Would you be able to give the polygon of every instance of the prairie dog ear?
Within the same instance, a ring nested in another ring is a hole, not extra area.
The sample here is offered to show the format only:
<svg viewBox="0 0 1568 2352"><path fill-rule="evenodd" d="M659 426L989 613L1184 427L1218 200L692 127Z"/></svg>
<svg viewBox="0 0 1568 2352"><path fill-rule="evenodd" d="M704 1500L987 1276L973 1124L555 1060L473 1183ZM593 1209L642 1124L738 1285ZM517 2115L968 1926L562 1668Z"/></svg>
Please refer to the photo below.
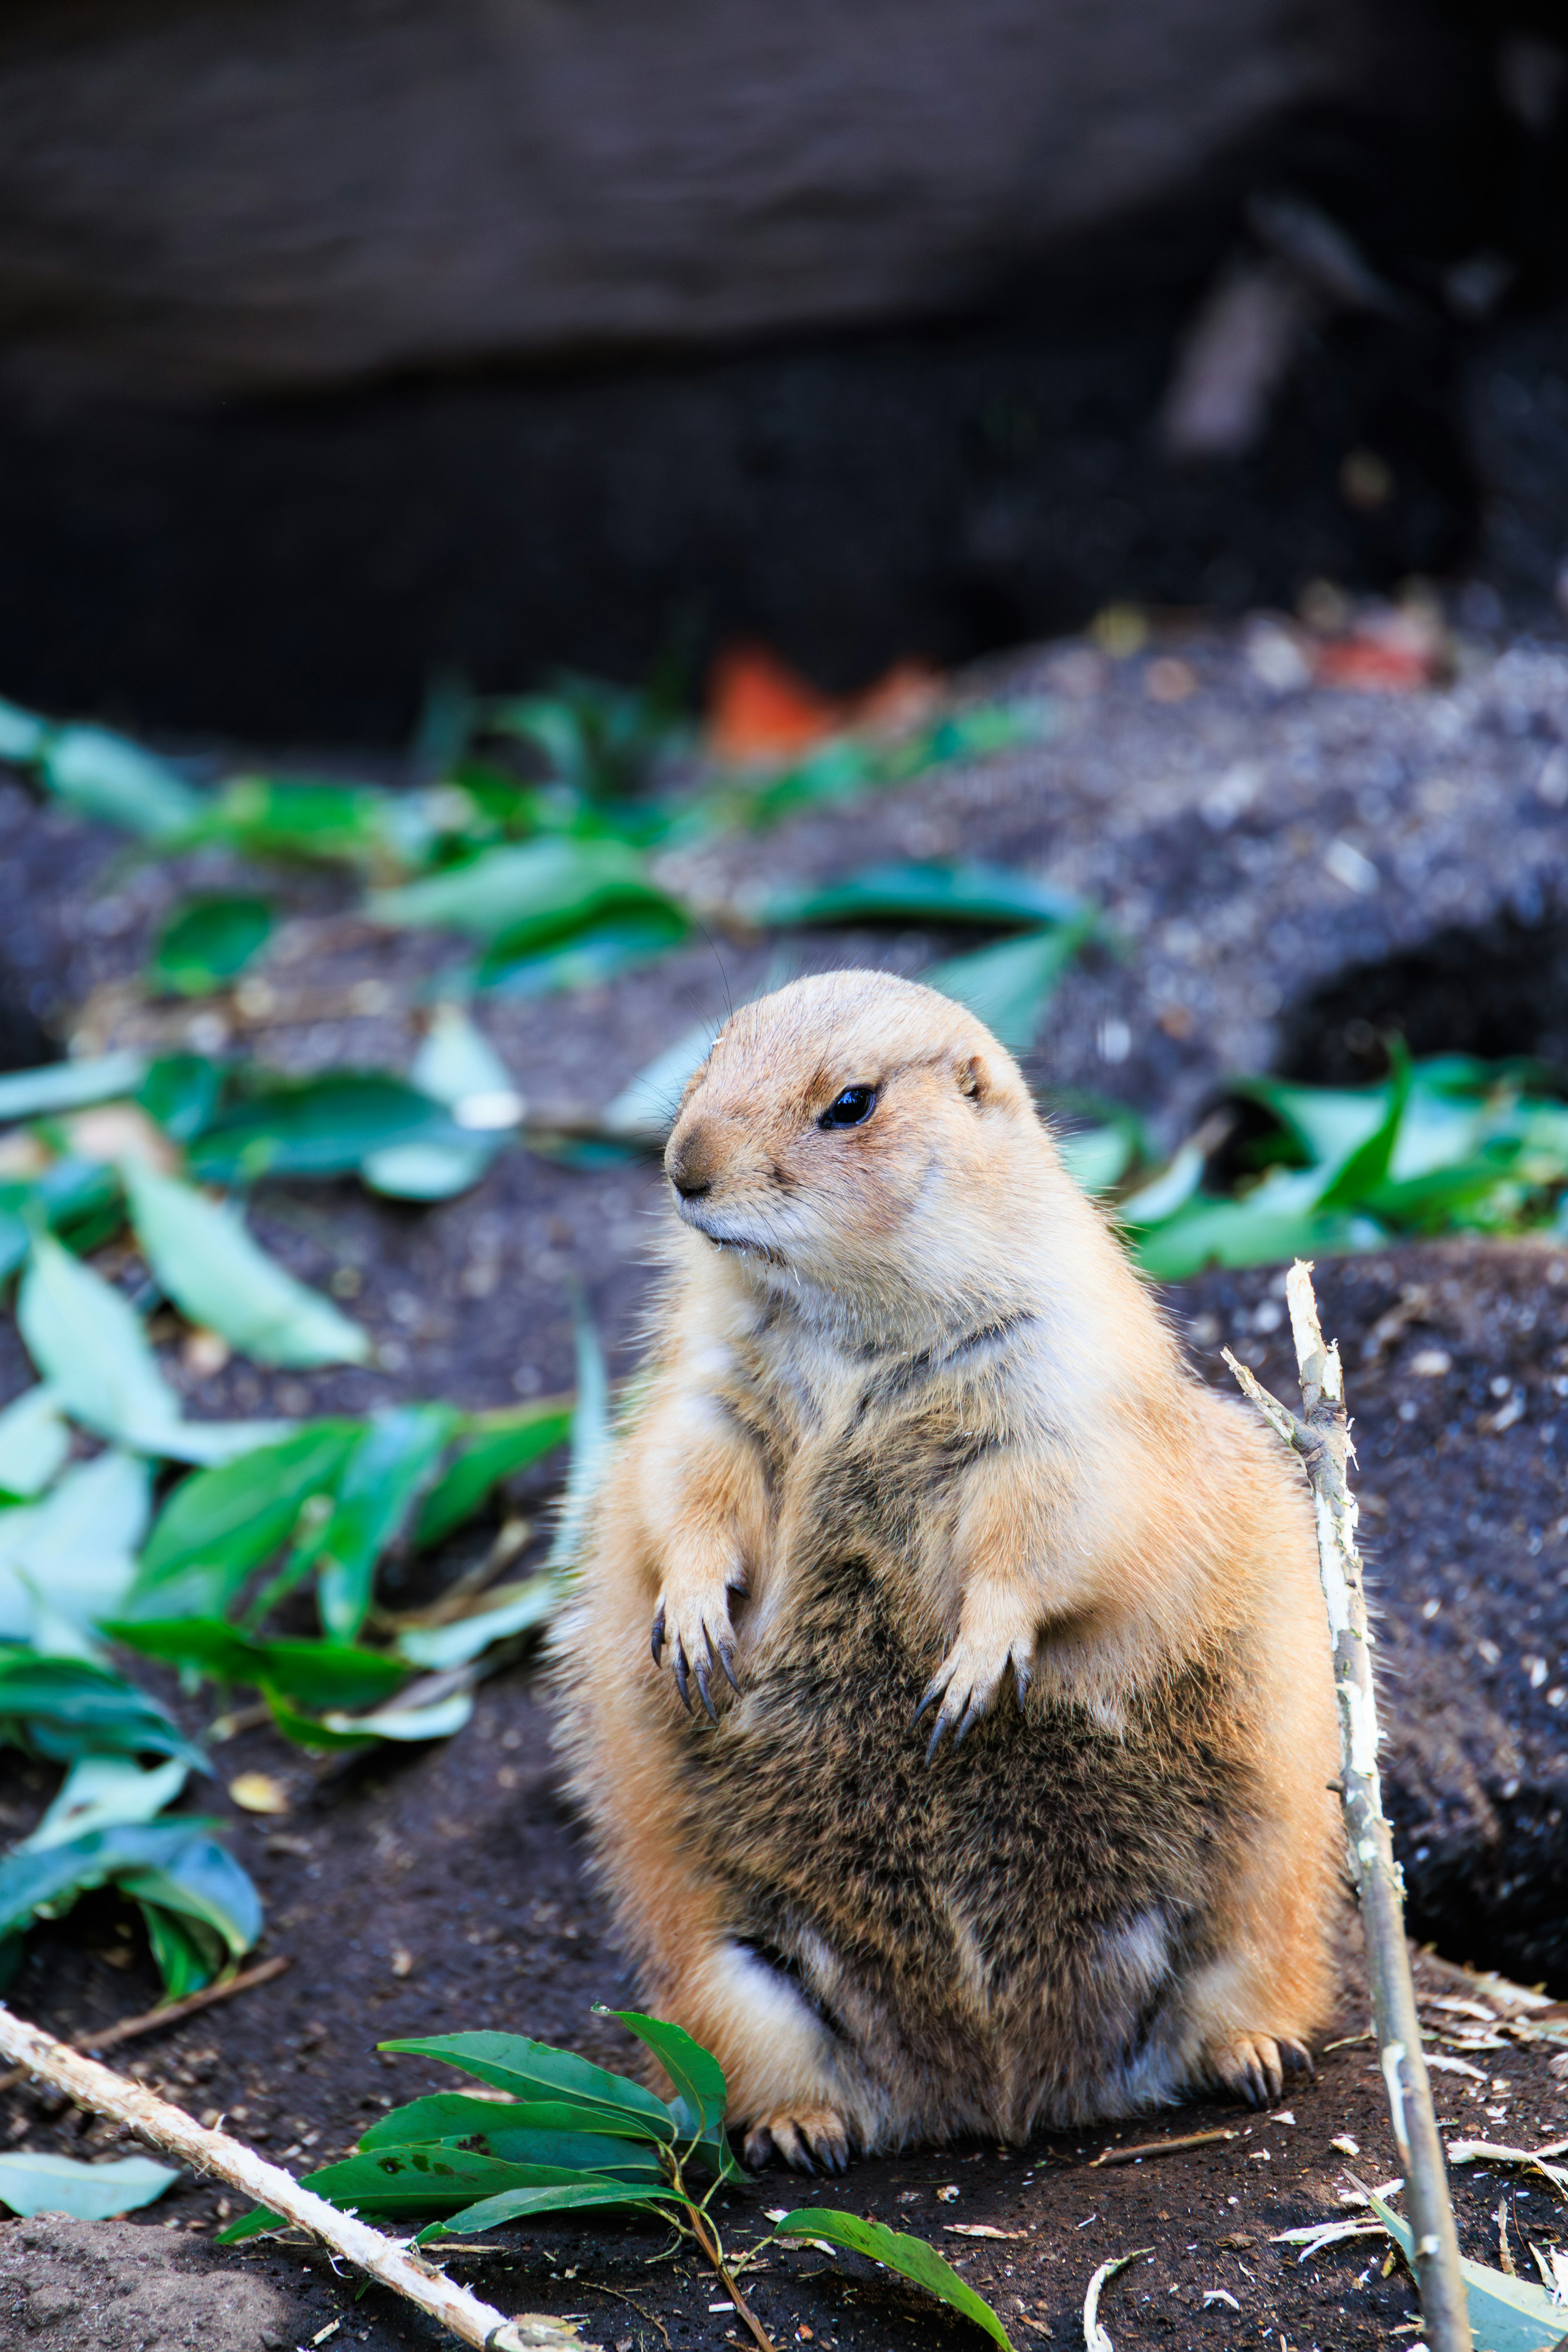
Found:
<svg viewBox="0 0 1568 2352"><path fill-rule="evenodd" d="M973 1054L963 1058L958 1062L955 1074L960 1092L978 1108L984 1108L994 1099L995 1090L993 1077L984 1055Z"/></svg>

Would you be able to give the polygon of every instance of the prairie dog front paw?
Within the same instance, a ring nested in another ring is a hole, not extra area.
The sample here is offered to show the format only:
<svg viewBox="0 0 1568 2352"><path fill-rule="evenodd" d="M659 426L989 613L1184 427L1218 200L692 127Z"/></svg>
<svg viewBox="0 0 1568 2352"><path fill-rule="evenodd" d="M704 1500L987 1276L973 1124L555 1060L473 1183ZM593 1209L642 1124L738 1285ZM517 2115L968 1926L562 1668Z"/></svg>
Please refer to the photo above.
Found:
<svg viewBox="0 0 1568 2352"><path fill-rule="evenodd" d="M952 1730L954 1749L993 1706L1010 1666L1020 1706L1024 1705L1033 1675L1034 1634L999 1632L963 1632L928 1685L915 1714L916 1722L941 1701L926 1750L926 1762L932 1761L945 1735Z"/></svg>
<svg viewBox="0 0 1568 2352"><path fill-rule="evenodd" d="M695 1680L703 1708L710 1718L717 1719L714 1690L720 1672L736 1692L740 1687L735 1670L735 1636L730 1608L731 1592L747 1589L744 1569L733 1566L726 1575L699 1579L689 1575L667 1578L652 1620L650 1648L655 1665L663 1664L667 1654L683 1703L691 1709L690 1681Z"/></svg>

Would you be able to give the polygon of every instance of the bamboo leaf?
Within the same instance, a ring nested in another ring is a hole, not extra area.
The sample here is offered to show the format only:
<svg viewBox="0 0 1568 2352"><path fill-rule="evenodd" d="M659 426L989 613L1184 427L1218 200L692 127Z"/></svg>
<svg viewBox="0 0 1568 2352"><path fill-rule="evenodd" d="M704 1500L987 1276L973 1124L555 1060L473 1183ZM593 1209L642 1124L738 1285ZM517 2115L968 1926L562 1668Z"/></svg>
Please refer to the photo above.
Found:
<svg viewBox="0 0 1568 2352"><path fill-rule="evenodd" d="M372 1351L367 1334L328 1300L298 1281L259 1248L236 1215L188 1185L129 1160L121 1169L138 1239L158 1285L193 1322L219 1332L236 1349L264 1364L293 1368L365 1361Z"/></svg>
<svg viewBox="0 0 1568 2352"><path fill-rule="evenodd" d="M157 939L148 973L154 985L181 995L202 995L220 987L237 976L265 946L273 928L273 911L267 901L254 897L209 897L185 901L163 926Z"/></svg>
<svg viewBox="0 0 1568 2352"><path fill-rule="evenodd" d="M566 2104L584 2111L643 2122L648 2138L667 2143L675 2138L676 2123L668 2105L634 2081L550 2045L511 2034L486 2032L385 2042L377 2046L386 2051L437 2059L521 2099L539 2099Z"/></svg>
<svg viewBox="0 0 1568 2352"><path fill-rule="evenodd" d="M442 1404L396 1406L374 1417L345 1464L339 1478L334 1508L321 1533L319 1548L318 1604L325 1631L343 1640L353 1640L368 1612L376 1562L401 1528L449 1438L458 1415Z"/></svg>
<svg viewBox="0 0 1568 2352"><path fill-rule="evenodd" d="M18 1297L17 1320L30 1354L71 1418L133 1452L211 1463L255 1447L275 1433L276 1424L230 1423L186 1423L129 1303L93 1270L79 1262L46 1234L36 1236Z"/></svg>
<svg viewBox="0 0 1568 2352"><path fill-rule="evenodd" d="M933 2294L985 2331L1006 2352L1013 2352L1008 2335L994 2312L928 2243L918 2238L889 2230L885 2225L831 2209L811 2207L792 2211L775 2225L777 2237L816 2239L863 2255L888 2267Z"/></svg>
<svg viewBox="0 0 1568 2352"><path fill-rule="evenodd" d="M107 2220L153 2203L179 2177L179 2172L139 2155L92 2165L50 2154L23 2152L0 2155L0 2202L23 2218L55 2211L86 2222Z"/></svg>
<svg viewBox="0 0 1568 2352"><path fill-rule="evenodd" d="M1568 2335L1564 2305L1556 2303L1544 2287L1461 2258L1460 2270L1464 2280L1476 2352L1554 2352ZM1399 2246L1408 2264L1413 2261L1414 2237L1410 2226L1373 2192L1369 2199L1371 2209Z"/></svg>

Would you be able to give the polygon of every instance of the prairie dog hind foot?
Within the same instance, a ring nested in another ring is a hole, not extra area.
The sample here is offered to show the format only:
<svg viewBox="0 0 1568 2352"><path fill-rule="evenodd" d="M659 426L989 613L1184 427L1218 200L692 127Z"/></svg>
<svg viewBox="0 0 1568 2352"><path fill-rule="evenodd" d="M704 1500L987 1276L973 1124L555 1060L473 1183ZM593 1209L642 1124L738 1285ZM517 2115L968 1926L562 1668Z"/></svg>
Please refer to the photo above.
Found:
<svg viewBox="0 0 1568 2352"><path fill-rule="evenodd" d="M1230 2091L1256 2109L1277 2104L1283 2097L1287 2073L1314 2075L1315 2070L1310 2052L1301 2042L1287 2037L1279 2040L1263 2033L1239 2034L1209 2043L1202 2061L1214 2085Z"/></svg>
<svg viewBox="0 0 1568 2352"><path fill-rule="evenodd" d="M819 2168L840 2174L848 2168L849 2143L845 2119L830 2105L805 2106L777 2110L754 2121L746 2130L743 2145L745 2163L757 2170L775 2156L795 2170L811 2173Z"/></svg>

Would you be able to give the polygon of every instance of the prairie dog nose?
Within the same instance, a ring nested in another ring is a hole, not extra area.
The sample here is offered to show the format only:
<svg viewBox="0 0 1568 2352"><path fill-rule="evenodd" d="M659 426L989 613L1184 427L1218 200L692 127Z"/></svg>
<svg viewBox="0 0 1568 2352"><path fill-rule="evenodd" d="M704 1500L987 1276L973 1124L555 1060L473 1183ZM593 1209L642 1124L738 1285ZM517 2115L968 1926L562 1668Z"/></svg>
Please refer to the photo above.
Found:
<svg viewBox="0 0 1568 2352"><path fill-rule="evenodd" d="M711 1188L713 1171L711 1139L705 1126L700 1121L672 1136L666 1155L666 1171L674 1187L684 1201L703 1197Z"/></svg>

